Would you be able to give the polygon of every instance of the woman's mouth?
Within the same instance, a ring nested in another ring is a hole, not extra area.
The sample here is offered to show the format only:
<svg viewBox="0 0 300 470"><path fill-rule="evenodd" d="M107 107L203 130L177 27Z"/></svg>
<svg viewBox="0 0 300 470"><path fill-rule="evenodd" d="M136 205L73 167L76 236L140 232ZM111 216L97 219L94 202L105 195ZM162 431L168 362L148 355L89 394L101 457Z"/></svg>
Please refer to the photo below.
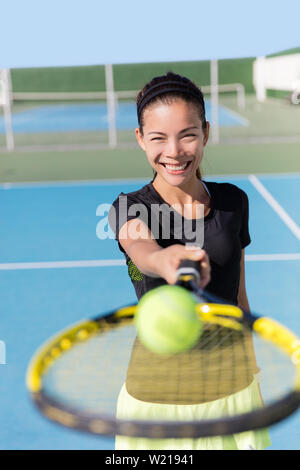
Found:
<svg viewBox="0 0 300 470"><path fill-rule="evenodd" d="M169 174L176 175L183 174L191 164L191 161L187 161L189 162L175 163L177 164L161 163Z"/></svg>

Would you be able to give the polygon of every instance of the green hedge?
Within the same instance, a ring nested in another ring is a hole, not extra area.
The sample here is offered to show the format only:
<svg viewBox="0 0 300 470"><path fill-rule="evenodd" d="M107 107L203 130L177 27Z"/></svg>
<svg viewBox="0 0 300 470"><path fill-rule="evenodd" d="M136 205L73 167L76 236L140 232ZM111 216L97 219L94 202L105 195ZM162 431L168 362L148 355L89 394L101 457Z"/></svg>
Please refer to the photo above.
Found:
<svg viewBox="0 0 300 470"><path fill-rule="evenodd" d="M61 67L35 68L11 69L12 88L14 92L70 92L105 91L105 71L104 66L88 66L84 67Z"/></svg>
<svg viewBox="0 0 300 470"><path fill-rule="evenodd" d="M97 66L65 67L11 69L13 92L82 92L105 91L105 70L103 65ZM116 90L137 90L141 88L153 77L171 71L187 76L200 86L205 86L210 84L210 61L188 61L186 62L150 63L128 64L118 64L114 65L114 81ZM240 59L219 60L219 83L242 83L245 87L247 93L254 93L252 81L252 67L254 58L244 58Z"/></svg>
<svg viewBox="0 0 300 470"><path fill-rule="evenodd" d="M210 81L210 65L209 61L201 61L195 62L180 62L158 63L132 64L120 64L114 66L114 74L115 90L130 90L134 89L139 90L149 81L155 76L163 75L170 71L186 76L192 80L200 86L209 85Z"/></svg>
<svg viewBox="0 0 300 470"><path fill-rule="evenodd" d="M253 64L256 58L244 58L240 59L227 59L219 61L219 84L236 83L240 83L244 85L246 94L251 94L255 92L253 84Z"/></svg>
<svg viewBox="0 0 300 470"><path fill-rule="evenodd" d="M300 47L296 47L298 48L294 48L278 52L268 55L266 56L269 57L275 57L284 55L288 55L293 54L300 53Z"/></svg>

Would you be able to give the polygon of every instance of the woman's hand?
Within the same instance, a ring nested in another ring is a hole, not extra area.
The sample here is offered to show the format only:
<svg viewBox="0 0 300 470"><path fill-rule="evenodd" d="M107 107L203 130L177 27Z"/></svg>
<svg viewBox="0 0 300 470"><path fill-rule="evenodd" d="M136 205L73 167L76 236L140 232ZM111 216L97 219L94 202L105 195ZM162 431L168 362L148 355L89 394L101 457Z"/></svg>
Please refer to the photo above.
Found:
<svg viewBox="0 0 300 470"><path fill-rule="evenodd" d="M158 271L161 277L162 277L170 284L175 284L177 278L176 274L180 264L183 259L188 259L200 262L200 287L204 289L210 281L210 271L211 271L209 259L207 253L202 249L195 247L188 247L178 244L166 248L162 249L151 254L152 260L152 264L157 266Z"/></svg>

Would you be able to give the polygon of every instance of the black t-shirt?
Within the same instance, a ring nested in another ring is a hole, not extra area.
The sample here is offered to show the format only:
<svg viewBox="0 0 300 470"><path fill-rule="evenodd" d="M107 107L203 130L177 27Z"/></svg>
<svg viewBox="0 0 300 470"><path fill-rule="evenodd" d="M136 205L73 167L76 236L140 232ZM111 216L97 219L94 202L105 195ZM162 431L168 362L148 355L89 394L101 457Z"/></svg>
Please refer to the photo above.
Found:
<svg viewBox="0 0 300 470"><path fill-rule="evenodd" d="M143 402L166 404L192 404L209 402L232 394L247 387L253 381L253 373L258 372L253 349L251 334L243 331L232 332L223 339L223 330L216 325L212 325L207 331L201 335L198 343L193 349L181 354L166 356L156 355L143 346L138 337L134 341L126 377L126 389L131 396ZM203 182L211 198L211 208L209 213L204 219L204 240L203 247L209 255L211 266L211 280L207 288L211 293L237 304L240 273L241 250L250 243L248 228L248 199L246 193L234 185L225 183ZM150 182L139 190L127 194L121 193L114 203L109 215L109 222L118 239L120 229L125 222L138 217L151 229L151 217L160 223L155 239L162 248L175 244L193 243L189 233L177 229L185 221L179 213L172 220L169 237L164 237L163 223L166 219L157 218L157 212L153 211L153 206L166 204ZM119 243L120 250L125 254L129 274L135 288L138 299L149 290L166 283L164 279L152 278L141 273ZM210 346L211 338L222 346L216 348ZM199 227L194 219L192 229Z"/></svg>
<svg viewBox="0 0 300 470"><path fill-rule="evenodd" d="M241 252L250 242L248 226L248 198L246 193L236 186L228 183L204 182L211 198L210 212L204 219L204 234L203 247L209 256L211 267L211 280L205 289L218 296L236 304L239 285ZM171 212L171 222L169 236L165 236L163 219L157 216L157 212L153 211L153 207L164 205L171 208L161 197L151 182L138 190L127 194L121 193L115 201L109 214L109 222L117 240L122 225L128 221L138 217L151 229L151 224L156 216L159 228L155 236L156 241L163 249L173 244L194 244L190 233L186 237L184 229L178 230L179 226L183 227L186 221L179 213ZM167 282L161 278L153 278L141 273L118 242L120 250L124 253L129 274L135 289L138 299L148 291ZM193 232L197 229L197 220L191 220ZM143 211L135 210L142 207L135 204L143 205Z"/></svg>

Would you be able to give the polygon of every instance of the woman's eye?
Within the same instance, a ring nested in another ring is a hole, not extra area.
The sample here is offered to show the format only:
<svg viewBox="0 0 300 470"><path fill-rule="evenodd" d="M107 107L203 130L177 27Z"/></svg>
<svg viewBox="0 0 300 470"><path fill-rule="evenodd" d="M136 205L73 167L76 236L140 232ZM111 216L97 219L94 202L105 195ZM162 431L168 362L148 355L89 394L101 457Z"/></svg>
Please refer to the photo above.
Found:
<svg viewBox="0 0 300 470"><path fill-rule="evenodd" d="M164 137L160 136L155 137L151 138L151 142L161 142L165 140ZM192 139L198 136L195 134L187 134L182 136L182 139Z"/></svg>
<svg viewBox="0 0 300 470"><path fill-rule="evenodd" d="M186 134L188 135L184 135L183 138L191 138L196 137L196 134Z"/></svg>

